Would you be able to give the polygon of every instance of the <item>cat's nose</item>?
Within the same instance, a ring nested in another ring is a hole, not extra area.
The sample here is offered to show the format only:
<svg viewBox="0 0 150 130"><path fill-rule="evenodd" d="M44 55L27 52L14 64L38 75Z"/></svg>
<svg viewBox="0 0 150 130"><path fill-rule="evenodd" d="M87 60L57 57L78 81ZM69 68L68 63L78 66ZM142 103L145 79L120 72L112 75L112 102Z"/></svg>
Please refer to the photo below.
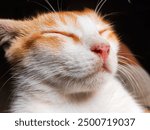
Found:
<svg viewBox="0 0 150 130"><path fill-rule="evenodd" d="M102 58L105 63L109 55L110 50L110 46L103 43L99 43L101 44L96 44L91 47L91 51L95 53Z"/></svg>

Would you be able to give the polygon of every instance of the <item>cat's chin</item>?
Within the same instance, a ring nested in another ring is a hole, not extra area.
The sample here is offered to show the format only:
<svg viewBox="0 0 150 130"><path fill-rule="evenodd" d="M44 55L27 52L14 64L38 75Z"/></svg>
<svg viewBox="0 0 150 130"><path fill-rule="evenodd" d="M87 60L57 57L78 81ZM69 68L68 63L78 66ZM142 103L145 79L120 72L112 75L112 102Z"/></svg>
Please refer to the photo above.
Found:
<svg viewBox="0 0 150 130"><path fill-rule="evenodd" d="M57 83L55 83L55 87L57 87L57 90L62 91L67 94L86 92L92 92L97 90L98 89L99 89L105 85L112 77L112 75L108 72L98 72L94 74L80 79L70 79L72 78L65 80L57 80L56 79Z"/></svg>

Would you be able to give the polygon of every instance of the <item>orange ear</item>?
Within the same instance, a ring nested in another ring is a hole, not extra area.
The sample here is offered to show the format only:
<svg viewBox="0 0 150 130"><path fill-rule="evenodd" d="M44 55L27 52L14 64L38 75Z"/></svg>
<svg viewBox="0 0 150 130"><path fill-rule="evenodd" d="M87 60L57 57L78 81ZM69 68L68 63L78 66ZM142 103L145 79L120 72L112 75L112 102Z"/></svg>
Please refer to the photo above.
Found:
<svg viewBox="0 0 150 130"><path fill-rule="evenodd" d="M4 47L4 49L7 49L8 45L12 42L10 41L15 38L19 33L19 28L17 22L18 21L12 20L4 20L0 19L0 46Z"/></svg>

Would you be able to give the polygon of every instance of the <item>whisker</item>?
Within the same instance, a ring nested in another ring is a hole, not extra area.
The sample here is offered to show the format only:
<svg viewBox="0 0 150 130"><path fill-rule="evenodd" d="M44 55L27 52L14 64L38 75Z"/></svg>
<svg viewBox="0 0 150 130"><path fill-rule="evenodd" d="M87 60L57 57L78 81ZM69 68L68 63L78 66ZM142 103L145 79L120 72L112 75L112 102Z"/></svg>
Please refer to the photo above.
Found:
<svg viewBox="0 0 150 130"><path fill-rule="evenodd" d="M56 11L53 7L48 0L45 0L45 1L53 11L53 12L57 12Z"/></svg>
<svg viewBox="0 0 150 130"><path fill-rule="evenodd" d="M123 14L120 12L113 12L109 13L103 16L104 19L107 17L116 15Z"/></svg>
<svg viewBox="0 0 150 130"><path fill-rule="evenodd" d="M108 0L104 0L97 11L99 13L106 2Z"/></svg>
<svg viewBox="0 0 150 130"><path fill-rule="evenodd" d="M144 98L144 93L142 89L139 84L139 81L136 80L136 77L143 77L138 74L140 72L136 71L135 73L135 71L132 67L132 70L129 66L125 66L119 65L119 70L118 68L119 72L123 72L125 73L121 73L128 79L129 82L127 83L131 84L132 89L135 90L136 93L140 93Z"/></svg>
<svg viewBox="0 0 150 130"><path fill-rule="evenodd" d="M29 0L29 1L38 5L46 9L46 10L50 11L47 7L36 1Z"/></svg>
<svg viewBox="0 0 150 130"><path fill-rule="evenodd" d="M12 67L7 70L0 78L1 79L5 76L12 70L13 70L18 63L16 63L12 65Z"/></svg>
<svg viewBox="0 0 150 130"><path fill-rule="evenodd" d="M104 0L100 0L100 2L99 0L95 9L95 12L98 13L97 10L100 5L103 1Z"/></svg>
<svg viewBox="0 0 150 130"><path fill-rule="evenodd" d="M0 91L12 78L13 78L17 75L14 75L12 76L6 80L4 84L0 87Z"/></svg>
<svg viewBox="0 0 150 130"><path fill-rule="evenodd" d="M57 0L57 3L58 11L60 11L59 0Z"/></svg>
<svg viewBox="0 0 150 130"><path fill-rule="evenodd" d="M133 92L136 91L134 92L138 92L137 88L137 84L134 84L137 82L134 82L134 79L131 75L129 71L128 73L128 70L127 70L121 66L120 65L119 69L120 67L119 72L123 74L128 81L129 81L127 85L130 85L133 90ZM121 78L120 76L119 78ZM123 78L124 78L124 77L123 76Z"/></svg>
<svg viewBox="0 0 150 130"><path fill-rule="evenodd" d="M132 60L131 60L128 58L123 56L119 56L118 54L119 62L122 62L128 64L126 61L128 61L134 64L138 64Z"/></svg>
<svg viewBox="0 0 150 130"><path fill-rule="evenodd" d="M1 79L7 75L14 67L12 67L4 73L0 78Z"/></svg>
<svg viewBox="0 0 150 130"><path fill-rule="evenodd" d="M133 54L127 53L125 53L121 51L119 51L120 56L121 54L126 56L130 55L129 56L141 57L142 56L138 55L131 53Z"/></svg>
<svg viewBox="0 0 150 130"><path fill-rule="evenodd" d="M128 77L129 75L136 84L138 87L138 85L135 79L129 70L129 68L125 66L120 66L124 69L122 70L125 71L128 73Z"/></svg>
<svg viewBox="0 0 150 130"><path fill-rule="evenodd" d="M124 66L119 65L118 68L119 72L123 73L122 74L126 76L126 78L130 81L132 81L130 76L127 76L128 71L127 74L125 68L122 67Z"/></svg>

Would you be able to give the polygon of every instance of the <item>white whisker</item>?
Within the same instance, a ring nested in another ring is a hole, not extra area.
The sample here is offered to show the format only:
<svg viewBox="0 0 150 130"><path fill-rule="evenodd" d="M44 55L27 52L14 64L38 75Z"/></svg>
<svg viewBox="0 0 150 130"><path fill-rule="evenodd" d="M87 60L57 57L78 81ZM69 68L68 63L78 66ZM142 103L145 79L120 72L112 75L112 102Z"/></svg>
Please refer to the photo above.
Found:
<svg viewBox="0 0 150 130"><path fill-rule="evenodd" d="M18 63L12 64L12 67L7 70L0 78L1 79L14 69L15 67Z"/></svg>
<svg viewBox="0 0 150 130"><path fill-rule="evenodd" d="M4 84L0 87L0 91L12 78L13 78L17 75L14 75L12 76L6 80Z"/></svg>
<svg viewBox="0 0 150 130"><path fill-rule="evenodd" d="M97 10L100 5L103 1L104 0L99 0L101 1L97 1L99 2L96 7L95 10L96 13L98 13Z"/></svg>
<svg viewBox="0 0 150 130"><path fill-rule="evenodd" d="M140 57L141 56L131 53L126 53L119 51L120 56L121 55L130 56Z"/></svg>
<svg viewBox="0 0 150 130"><path fill-rule="evenodd" d="M57 12L55 10L48 0L45 0L45 1L54 12Z"/></svg>
<svg viewBox="0 0 150 130"><path fill-rule="evenodd" d="M141 77L142 79L142 74L141 76L137 73L138 71L137 70L135 71L132 67L132 70L129 65L125 66L119 65L119 69L118 67L119 72L120 72L125 76L123 77L128 79L129 86L130 84L130 90L132 87L133 91L133 92L138 93L140 93L141 96L144 97L144 92L142 88L141 88L139 83L140 83L137 79L137 77Z"/></svg>
<svg viewBox="0 0 150 130"><path fill-rule="evenodd" d="M47 7L36 1L29 0L31 1L31 2L36 4L44 8L49 11L50 11Z"/></svg>
<svg viewBox="0 0 150 130"><path fill-rule="evenodd" d="M99 13L102 8L106 2L108 0L104 0L97 11Z"/></svg>
<svg viewBox="0 0 150 130"><path fill-rule="evenodd" d="M129 64L125 61L128 61L134 64L138 64L137 63L131 60L130 59L123 56L118 56L119 60L119 62L127 64Z"/></svg>

